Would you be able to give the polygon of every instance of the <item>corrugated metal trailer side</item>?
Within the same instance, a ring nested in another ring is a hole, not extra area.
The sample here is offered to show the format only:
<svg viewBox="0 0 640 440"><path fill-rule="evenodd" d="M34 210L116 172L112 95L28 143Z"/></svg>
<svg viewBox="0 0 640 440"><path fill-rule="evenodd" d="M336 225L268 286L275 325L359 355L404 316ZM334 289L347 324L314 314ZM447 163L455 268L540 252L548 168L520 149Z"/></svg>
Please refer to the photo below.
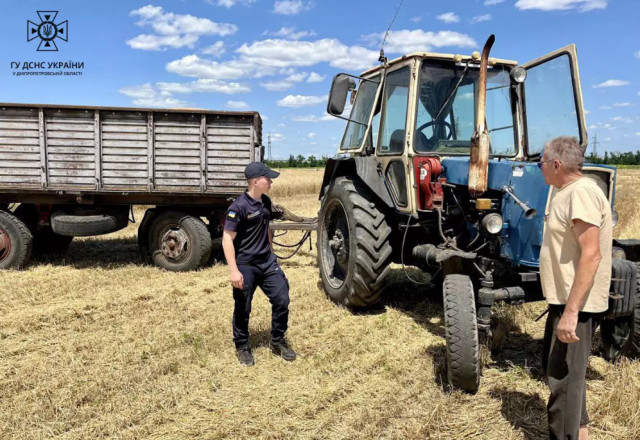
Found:
<svg viewBox="0 0 640 440"><path fill-rule="evenodd" d="M219 112L195 110L56 106L0 103L0 192L86 193L91 194L114 193L171 195L172 197L206 195L233 195L242 192L246 184L242 171L248 162L262 160L263 150L261 143L261 119L257 112Z"/></svg>

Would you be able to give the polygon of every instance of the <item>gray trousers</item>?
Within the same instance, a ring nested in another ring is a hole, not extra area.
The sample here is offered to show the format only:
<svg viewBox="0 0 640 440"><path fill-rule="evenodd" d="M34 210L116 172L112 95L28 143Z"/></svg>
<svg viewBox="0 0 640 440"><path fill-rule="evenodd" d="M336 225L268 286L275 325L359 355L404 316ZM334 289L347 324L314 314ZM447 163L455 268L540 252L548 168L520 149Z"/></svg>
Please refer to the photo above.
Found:
<svg viewBox="0 0 640 440"><path fill-rule="evenodd" d="M564 306L558 305L550 305L548 317L546 323L543 347L543 368L550 390L550 397L547 407L550 440L573 440L578 439L579 427L588 425L589 421L586 406L586 374L588 359L591 349L592 337L599 322L601 314L579 312L576 334L579 339L578 342L567 344L557 339L556 329L564 310Z"/></svg>

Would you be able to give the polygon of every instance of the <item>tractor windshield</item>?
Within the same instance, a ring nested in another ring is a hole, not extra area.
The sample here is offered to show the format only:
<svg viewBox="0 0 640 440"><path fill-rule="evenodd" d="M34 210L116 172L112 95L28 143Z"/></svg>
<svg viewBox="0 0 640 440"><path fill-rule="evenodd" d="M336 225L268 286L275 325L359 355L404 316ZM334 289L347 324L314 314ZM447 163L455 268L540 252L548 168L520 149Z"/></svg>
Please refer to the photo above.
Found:
<svg viewBox="0 0 640 440"><path fill-rule="evenodd" d="M465 66L456 66L450 62L434 60L426 60L421 65L418 89L419 97L417 101L416 118L415 148L418 153L461 154L470 154L470 141L475 127L475 101L477 97L479 70L475 67L471 67L465 72ZM490 154L494 156L516 156L514 124L511 99L509 70L505 67L495 66L488 69L487 78L486 109L487 126L490 132L491 140Z"/></svg>

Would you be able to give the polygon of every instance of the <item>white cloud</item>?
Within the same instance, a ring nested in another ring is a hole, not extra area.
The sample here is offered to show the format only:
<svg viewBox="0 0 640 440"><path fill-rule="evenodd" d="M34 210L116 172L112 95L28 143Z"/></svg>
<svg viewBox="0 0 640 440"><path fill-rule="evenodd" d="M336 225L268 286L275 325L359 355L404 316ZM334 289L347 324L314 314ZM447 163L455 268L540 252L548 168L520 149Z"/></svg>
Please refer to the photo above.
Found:
<svg viewBox="0 0 640 440"><path fill-rule="evenodd" d="M323 39L315 41L297 41L274 39L268 39L250 44L244 44L236 51L241 55L242 59L248 62L262 66L279 67L299 67L310 66L322 62L327 62L333 67L348 69L362 69L370 67L374 64L379 55L377 51L369 50L359 46L347 46L335 39Z"/></svg>
<svg viewBox="0 0 640 440"><path fill-rule="evenodd" d="M233 7L236 4L242 4L246 6L251 5L249 4L255 3L256 0L217 0L216 4L219 6L223 6L229 8ZM213 0L208 0L209 4L214 4Z"/></svg>
<svg viewBox="0 0 640 440"><path fill-rule="evenodd" d="M422 21L422 17L420 16L416 16L411 18L410 17L410 21L415 22L413 23L418 23Z"/></svg>
<svg viewBox="0 0 640 440"><path fill-rule="evenodd" d="M302 115L292 117L291 120L297 122L318 122L331 121L340 120L337 118L335 118L330 115L326 113L323 116L309 115L302 116Z"/></svg>
<svg viewBox="0 0 640 440"><path fill-rule="evenodd" d="M445 47L457 47L470 48L477 47L477 44L473 38L468 35L453 31L427 32L419 30L402 30L389 32L389 38L393 43L385 50L389 53L405 53L430 51L434 48ZM378 46L382 41L384 37L384 33L367 35L362 38L374 45Z"/></svg>
<svg viewBox="0 0 640 440"><path fill-rule="evenodd" d="M640 59L640 50L639 50L635 52L634 53L634 58L639 59Z"/></svg>
<svg viewBox="0 0 640 440"><path fill-rule="evenodd" d="M202 53L218 58L222 56L226 51L223 41L217 41L217 42L210 46L202 50Z"/></svg>
<svg viewBox="0 0 640 440"><path fill-rule="evenodd" d="M602 105L604 106L599 106L598 109L601 110L610 110L613 108L610 106Z"/></svg>
<svg viewBox="0 0 640 440"><path fill-rule="evenodd" d="M250 87L245 84L234 82L229 82L213 79L199 79L196 81L185 83L173 83L159 82L155 85L161 90L173 93L213 93L232 94L247 93L251 91Z"/></svg>
<svg viewBox="0 0 640 440"><path fill-rule="evenodd" d="M252 66L246 63L230 61L221 63L214 61L203 59L195 55L188 55L180 59L167 63L166 70L171 73L175 73L184 76L213 79L236 79L249 76L256 66Z"/></svg>
<svg viewBox="0 0 640 440"><path fill-rule="evenodd" d="M317 105L321 103L326 103L328 96L314 96L292 95L288 95L282 99L277 101L276 104L281 107L293 107L297 108Z"/></svg>
<svg viewBox="0 0 640 440"><path fill-rule="evenodd" d="M299 72L301 73L296 73L289 75L286 79L286 80L294 82L303 82L308 75L308 73L306 72Z"/></svg>
<svg viewBox="0 0 640 440"><path fill-rule="evenodd" d="M307 136L312 139L316 137L318 135L314 132L309 132Z"/></svg>
<svg viewBox="0 0 640 440"><path fill-rule="evenodd" d="M277 14L290 15L296 15L313 7L313 3L311 2L306 3L301 0L284 0L280 1L275 1L274 6L273 12Z"/></svg>
<svg viewBox="0 0 640 440"><path fill-rule="evenodd" d="M459 22L459 18L455 13L451 12L447 12L439 15L436 18L441 21L445 23L454 23Z"/></svg>
<svg viewBox="0 0 640 440"><path fill-rule="evenodd" d="M628 117L617 116L610 119L613 121L614 121L626 123L632 123L633 121L633 119Z"/></svg>
<svg viewBox="0 0 640 440"><path fill-rule="evenodd" d="M240 110L241 109L247 109L250 107L249 106L246 102L242 101L236 101L231 100L227 101L226 106L229 108Z"/></svg>
<svg viewBox="0 0 640 440"><path fill-rule="evenodd" d="M638 136L640 136L640 132L638 132L634 133Z"/></svg>
<svg viewBox="0 0 640 440"><path fill-rule="evenodd" d="M276 32L272 32L266 31L262 35L271 35L285 38L286 39L298 40L298 39L311 36L315 36L317 34L312 31L297 31L295 27L283 27Z"/></svg>
<svg viewBox="0 0 640 440"><path fill-rule="evenodd" d="M271 139L273 141L280 141L285 139L285 138L281 133L275 132L274 133L270 133Z"/></svg>
<svg viewBox="0 0 640 440"><path fill-rule="evenodd" d="M260 85L266 89L270 91L284 91L289 89L293 87L293 83L289 81L283 80L279 81L273 81L261 83Z"/></svg>
<svg viewBox="0 0 640 440"><path fill-rule="evenodd" d="M473 24L486 21L490 21L492 17L491 14L485 14L483 15L475 16L469 21Z"/></svg>
<svg viewBox="0 0 640 440"><path fill-rule="evenodd" d="M577 9L581 12L584 12L596 9L604 9L607 5L607 0L518 0L515 5L517 8L522 10L535 9L547 11L554 10L562 10Z"/></svg>
<svg viewBox="0 0 640 440"><path fill-rule="evenodd" d="M130 12L130 16L137 16L141 18L136 24L140 27L151 27L157 34L141 34L126 42L133 49L148 50L162 50L168 48L193 47L200 37L204 35L213 35L224 36L234 34L238 30L237 26L227 23L217 23L205 18L201 18L190 15L182 15L164 11L162 7L149 5Z"/></svg>
<svg viewBox="0 0 640 440"><path fill-rule="evenodd" d="M610 79L598 84L591 86L594 88L598 88L615 87L628 85L631 83L628 81L624 80Z"/></svg>
<svg viewBox="0 0 640 440"><path fill-rule="evenodd" d="M628 102L618 102L620 103L615 103L611 105L614 107L629 107L635 105L635 104Z"/></svg>
<svg viewBox="0 0 640 440"><path fill-rule="evenodd" d="M484 3L485 6L489 6L499 4L505 1L506 0L485 0Z"/></svg>
<svg viewBox="0 0 640 440"><path fill-rule="evenodd" d="M146 84L135 86L130 86L119 89L119 92L133 99L133 104L138 106L151 107L164 107L173 108L186 107L187 103L184 101L176 99L169 93L162 92L153 87L150 83L144 83Z"/></svg>
<svg viewBox="0 0 640 440"><path fill-rule="evenodd" d="M307 80L308 83L315 83L324 81L326 77L325 75L322 75L315 72L311 72Z"/></svg>

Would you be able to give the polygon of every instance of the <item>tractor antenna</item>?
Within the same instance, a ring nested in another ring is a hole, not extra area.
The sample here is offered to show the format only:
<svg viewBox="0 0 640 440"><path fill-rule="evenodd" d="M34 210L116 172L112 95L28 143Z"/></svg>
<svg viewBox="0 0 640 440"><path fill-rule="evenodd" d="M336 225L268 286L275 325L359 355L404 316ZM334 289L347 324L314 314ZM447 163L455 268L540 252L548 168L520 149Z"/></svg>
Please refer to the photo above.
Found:
<svg viewBox="0 0 640 440"><path fill-rule="evenodd" d="M391 28L393 25L398 15L399 11L401 8L404 0L401 0L397 8L396 9L395 14L388 27L388 28L385 33L381 47L379 61L385 64L386 64L387 60L387 58L384 53L384 47Z"/></svg>

